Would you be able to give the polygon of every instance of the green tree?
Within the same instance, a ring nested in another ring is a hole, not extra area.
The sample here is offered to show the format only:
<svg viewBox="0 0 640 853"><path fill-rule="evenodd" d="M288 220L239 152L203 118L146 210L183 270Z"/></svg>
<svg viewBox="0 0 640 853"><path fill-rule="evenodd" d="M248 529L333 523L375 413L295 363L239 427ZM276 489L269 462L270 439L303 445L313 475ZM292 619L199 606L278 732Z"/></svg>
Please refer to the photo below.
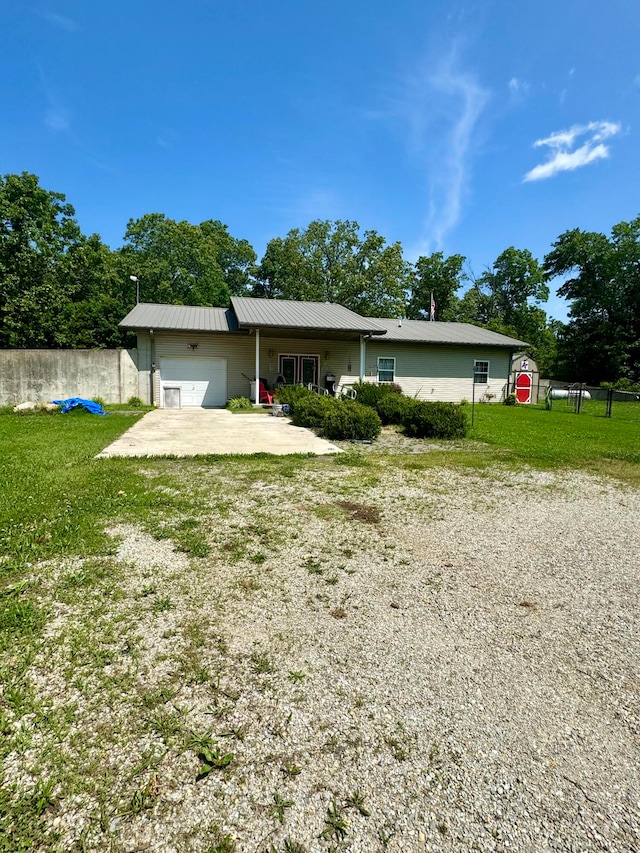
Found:
<svg viewBox="0 0 640 853"><path fill-rule="evenodd" d="M366 231L361 237L358 223L351 221L325 221L315 220L305 230L293 229L284 237L270 240L256 275L256 282L252 291L254 296L300 300L337 302L361 314L371 316L405 316L406 292L409 281L409 269L403 257L400 243L386 245L386 240L374 231Z"/></svg>
<svg viewBox="0 0 640 853"><path fill-rule="evenodd" d="M411 277L411 294L406 315L411 319L430 319L431 295L435 302L435 318L440 321L454 321L458 319L460 301L456 295L457 291L467 279L467 275L462 271L466 258L458 254L445 258L441 251L430 255L419 257L413 266Z"/></svg>
<svg viewBox="0 0 640 853"><path fill-rule="evenodd" d="M481 275L460 301L459 318L464 321L478 324L492 330L527 342L532 356L536 359L543 374L547 374L553 369L556 345L555 329L548 324L546 313L539 303L546 301L550 295L543 268L528 250L521 250L510 247L500 254L491 268Z"/></svg>
<svg viewBox="0 0 640 853"><path fill-rule="evenodd" d="M60 316L67 299L67 283L59 277L59 259L82 239L74 217L75 211L61 193L47 191L40 186L37 176L24 172L19 175L6 175L0 179L0 344L4 347L40 347L55 346Z"/></svg>
<svg viewBox="0 0 640 853"><path fill-rule="evenodd" d="M76 222L74 210L63 194L42 189L35 175L24 172L20 175L6 175L0 182L0 346L27 348L58 347L96 347L121 345L123 339L117 325L124 313L118 273L113 254L97 234L85 238Z"/></svg>
<svg viewBox="0 0 640 853"><path fill-rule="evenodd" d="M76 348L122 347L125 339L117 325L129 308L126 292L122 290L122 277L117 262L117 256L103 243L97 234L89 237L83 237L58 261L58 276L65 281L65 301L60 314L55 340L56 346Z"/></svg>
<svg viewBox="0 0 640 853"><path fill-rule="evenodd" d="M233 238L221 221L208 220L196 226L185 221L176 222L159 213L151 213L129 222L125 236L125 244L119 251L120 270L125 281L131 274L139 277L143 301L174 304L227 306L230 294L239 295L247 292L256 258L255 252L247 241Z"/></svg>
<svg viewBox="0 0 640 853"><path fill-rule="evenodd" d="M556 293L570 300L569 321L559 336L559 361L565 378L594 383L624 380L640 383L640 216L629 222L622 222L614 226L610 238L602 234L574 229L561 235L545 259L545 271L548 278L566 276Z"/></svg>

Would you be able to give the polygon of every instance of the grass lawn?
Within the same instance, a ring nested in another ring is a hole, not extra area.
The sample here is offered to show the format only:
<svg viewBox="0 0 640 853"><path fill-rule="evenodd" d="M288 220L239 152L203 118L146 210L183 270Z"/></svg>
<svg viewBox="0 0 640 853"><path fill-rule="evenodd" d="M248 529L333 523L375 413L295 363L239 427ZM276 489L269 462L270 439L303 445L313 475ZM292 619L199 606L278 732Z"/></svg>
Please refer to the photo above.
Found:
<svg viewBox="0 0 640 853"><path fill-rule="evenodd" d="M133 694L141 645L138 625L171 613L176 586L183 583L185 596L197 595L178 571L167 593L150 567L140 588L128 589L126 568L115 557L119 539L106 534L105 527L132 523L158 541L167 540L180 558L201 566L216 551L232 564L244 560L251 571L237 589L244 597L260 587L260 568L275 547L286 557L287 542L274 532L273 519L261 519L259 502L250 517L227 521L234 499L252 500L260 489L287 487L297 479L325 483L331 501L314 509L320 519L341 519L353 500L361 500L392 470L424 490L424 469L440 466L494 469L498 466L578 467L640 485L640 406L619 403L612 419L596 416L587 408L579 417L559 404L550 411L535 407L476 406L475 426L468 439L438 452L386 454L353 450L335 458L265 457L178 459L94 459L98 453L134 423L137 416L113 413L101 418L79 411L66 415L0 414L0 679L0 761L16 755L29 758L35 785L16 781L0 786L0 851L58 850L52 816L63 798L87 796L96 805L86 833L104 832L104 849L122 849L111 845L114 821L126 821L153 807L154 772L161 760L161 749L150 748L145 760L125 779L108 776L103 759L134 723L161 740L168 752L188 736L184 712L159 693ZM193 622L182 628L166 628L169 639L181 629L176 672L188 684L216 681L201 665L198 654L207 627ZM64 653L69 698L66 702L50 705L39 697L30 676L33 661ZM77 703L93 704L93 718L102 720L94 732L76 728ZM131 717L105 719L102 709L120 708L131 694ZM210 851L233 851L233 847L212 827ZM54 621L61 624L55 648L47 649L47 632ZM309 557L304 571L320 573L323 557ZM323 581L330 591L342 576L339 572ZM289 523L295 536L295 519L281 518L282 527Z"/></svg>
<svg viewBox="0 0 640 853"><path fill-rule="evenodd" d="M70 553L95 554L105 547L105 540L97 521L118 514L123 506L139 500L143 494L142 479L134 466L115 464L106 467L92 457L135 423L136 416L112 414L101 418L78 409L68 414L16 415L0 414L0 477L4 487L0 491L0 552L7 561L3 566L4 575L35 561Z"/></svg>
<svg viewBox="0 0 640 853"><path fill-rule="evenodd" d="M591 471L618 476L638 483L636 466L640 461L640 403L616 403L612 418L604 418L604 403L587 401L583 406L583 411L578 415L562 401L556 401L551 410L536 406L524 406L482 405L476 406L474 427L469 437L486 443L499 452L506 453L521 462L538 466L561 465L587 468Z"/></svg>

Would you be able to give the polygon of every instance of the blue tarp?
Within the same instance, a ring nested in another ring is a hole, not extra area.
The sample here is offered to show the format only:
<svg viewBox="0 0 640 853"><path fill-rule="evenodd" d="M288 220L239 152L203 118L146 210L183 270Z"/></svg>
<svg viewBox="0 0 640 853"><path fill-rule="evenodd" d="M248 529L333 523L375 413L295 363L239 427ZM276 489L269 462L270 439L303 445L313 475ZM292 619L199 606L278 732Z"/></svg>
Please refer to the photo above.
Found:
<svg viewBox="0 0 640 853"><path fill-rule="evenodd" d="M78 407L82 407L91 413L101 415L105 415L108 413L103 410L102 405L93 401L80 398L71 398L64 400L56 400L52 401L55 405L59 405L62 407L61 411L63 414L68 412L72 409Z"/></svg>

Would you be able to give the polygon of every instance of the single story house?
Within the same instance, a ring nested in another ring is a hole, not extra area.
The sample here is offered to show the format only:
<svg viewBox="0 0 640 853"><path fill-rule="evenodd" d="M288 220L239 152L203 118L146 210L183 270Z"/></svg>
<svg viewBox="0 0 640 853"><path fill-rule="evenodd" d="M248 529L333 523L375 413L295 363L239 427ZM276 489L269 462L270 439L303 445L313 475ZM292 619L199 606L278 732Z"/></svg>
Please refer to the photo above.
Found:
<svg viewBox="0 0 640 853"><path fill-rule="evenodd" d="M232 297L230 308L218 308L138 303L120 323L120 327L137 333L139 384L139 395L144 401L162 407L224 407L230 397L251 396L258 403L259 385L251 380L262 377L271 388L277 381L325 386L333 380L338 389L359 381L396 382L406 394L422 399L458 402L475 394L476 400L500 401L508 392L513 352L522 350L526 343L469 324L364 317L338 304Z"/></svg>

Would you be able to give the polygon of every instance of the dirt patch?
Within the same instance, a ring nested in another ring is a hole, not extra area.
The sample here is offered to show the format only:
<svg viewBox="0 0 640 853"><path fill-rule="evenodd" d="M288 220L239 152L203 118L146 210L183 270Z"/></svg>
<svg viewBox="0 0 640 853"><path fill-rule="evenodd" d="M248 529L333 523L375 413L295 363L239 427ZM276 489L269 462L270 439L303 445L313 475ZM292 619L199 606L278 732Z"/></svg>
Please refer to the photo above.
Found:
<svg viewBox="0 0 640 853"><path fill-rule="evenodd" d="M336 505L346 512L352 520L360 521L371 524L378 524L381 519L381 513L378 507L362 503L347 501L337 501Z"/></svg>

